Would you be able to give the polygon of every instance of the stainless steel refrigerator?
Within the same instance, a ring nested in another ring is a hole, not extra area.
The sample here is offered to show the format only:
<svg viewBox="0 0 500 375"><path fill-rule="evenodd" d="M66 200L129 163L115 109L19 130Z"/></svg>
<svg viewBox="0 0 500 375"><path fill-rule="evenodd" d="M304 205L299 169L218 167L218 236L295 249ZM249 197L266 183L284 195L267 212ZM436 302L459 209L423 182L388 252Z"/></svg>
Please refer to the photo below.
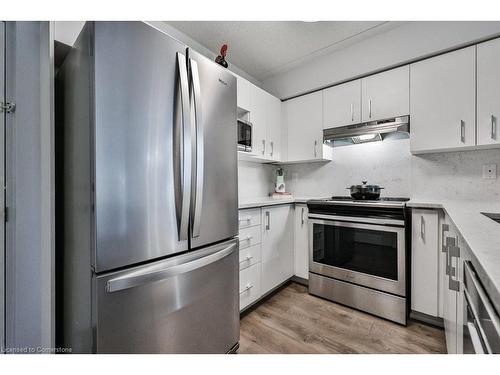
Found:
<svg viewBox="0 0 500 375"><path fill-rule="evenodd" d="M87 22L57 75L57 105L62 124L62 191L60 195L63 221L59 230L64 245L60 250L59 343L77 352L116 353L225 353L236 349L239 339L239 275L237 231L237 171L236 80L228 71L150 25L140 22Z"/></svg>

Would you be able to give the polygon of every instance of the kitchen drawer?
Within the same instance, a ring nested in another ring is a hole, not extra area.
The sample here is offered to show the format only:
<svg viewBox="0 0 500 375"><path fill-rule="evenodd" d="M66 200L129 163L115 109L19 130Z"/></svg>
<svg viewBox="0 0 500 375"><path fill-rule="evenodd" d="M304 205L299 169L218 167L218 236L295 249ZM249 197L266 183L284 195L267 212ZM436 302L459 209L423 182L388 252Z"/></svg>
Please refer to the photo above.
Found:
<svg viewBox="0 0 500 375"><path fill-rule="evenodd" d="M253 246L242 249L240 249L239 256L239 264L240 270L247 268L257 263L260 263L261 259L261 246L262 245L258 244Z"/></svg>
<svg viewBox="0 0 500 375"><path fill-rule="evenodd" d="M254 226L259 225L260 225L261 221L261 212L260 208L253 208L255 209L250 209L240 210L239 213L239 227L240 229Z"/></svg>
<svg viewBox="0 0 500 375"><path fill-rule="evenodd" d="M260 226L255 226L247 228L240 229L239 234L239 248L242 249L261 243L261 226L259 225Z"/></svg>
<svg viewBox="0 0 500 375"><path fill-rule="evenodd" d="M240 271L240 311L251 304L257 300L261 297L261 287L260 283L261 277L261 270L260 263L259 263Z"/></svg>

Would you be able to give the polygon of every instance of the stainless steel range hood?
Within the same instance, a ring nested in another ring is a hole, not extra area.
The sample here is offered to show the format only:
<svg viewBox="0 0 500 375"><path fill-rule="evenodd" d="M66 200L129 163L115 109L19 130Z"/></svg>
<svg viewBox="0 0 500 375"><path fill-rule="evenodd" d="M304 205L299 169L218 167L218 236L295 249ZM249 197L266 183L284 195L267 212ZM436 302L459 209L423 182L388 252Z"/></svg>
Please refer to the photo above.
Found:
<svg viewBox="0 0 500 375"><path fill-rule="evenodd" d="M336 146L369 142L382 140L391 135L396 133L395 138L408 138L410 130L409 116L403 116L384 120L369 122L326 129L323 131L324 139L324 143Z"/></svg>

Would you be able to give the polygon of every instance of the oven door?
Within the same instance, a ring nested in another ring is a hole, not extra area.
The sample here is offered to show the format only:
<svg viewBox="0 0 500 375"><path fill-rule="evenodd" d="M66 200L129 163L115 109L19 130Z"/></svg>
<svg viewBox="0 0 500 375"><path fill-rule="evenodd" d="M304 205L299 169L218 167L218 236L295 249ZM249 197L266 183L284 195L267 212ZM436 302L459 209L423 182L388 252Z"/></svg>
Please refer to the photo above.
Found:
<svg viewBox="0 0 500 375"><path fill-rule="evenodd" d="M316 219L309 217L309 270L314 273L402 296L406 295L405 269L406 261L405 238L405 231L404 227L331 220Z"/></svg>

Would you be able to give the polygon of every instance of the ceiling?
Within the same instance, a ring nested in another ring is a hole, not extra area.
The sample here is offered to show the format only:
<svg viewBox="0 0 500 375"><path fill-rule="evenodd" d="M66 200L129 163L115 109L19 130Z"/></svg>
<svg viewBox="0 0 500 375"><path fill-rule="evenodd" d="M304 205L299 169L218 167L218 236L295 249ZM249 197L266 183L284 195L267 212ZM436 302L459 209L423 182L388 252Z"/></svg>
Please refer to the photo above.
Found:
<svg viewBox="0 0 500 375"><path fill-rule="evenodd" d="M312 22L290 21L165 21L170 25L196 41L217 55L223 42L229 44L227 59L230 65L232 63L256 79L261 81L275 74L306 63L314 58L331 52L397 26L402 22L362 21L330 21Z"/></svg>

